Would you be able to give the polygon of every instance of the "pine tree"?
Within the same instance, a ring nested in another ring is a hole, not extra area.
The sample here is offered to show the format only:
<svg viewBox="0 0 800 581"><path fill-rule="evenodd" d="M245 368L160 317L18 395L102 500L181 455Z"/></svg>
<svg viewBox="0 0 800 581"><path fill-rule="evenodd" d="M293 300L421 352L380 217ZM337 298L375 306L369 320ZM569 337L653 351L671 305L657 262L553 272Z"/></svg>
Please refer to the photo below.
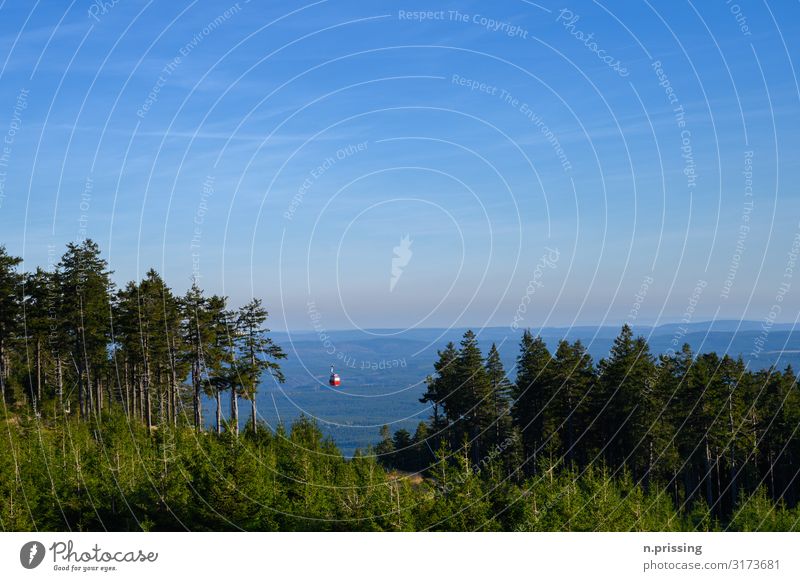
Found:
<svg viewBox="0 0 800 581"><path fill-rule="evenodd" d="M209 307L209 302L195 281L192 284L180 303L182 318L181 334L183 342L188 346L184 361L189 364L192 385L193 419L194 426L198 430L202 428L202 403L204 356L205 347L213 343L211 323L212 317Z"/></svg>
<svg viewBox="0 0 800 581"><path fill-rule="evenodd" d="M222 392L229 389L234 391L237 379L233 367L235 348L233 344L232 313L226 309L227 298L214 295L208 300L209 336L210 342L203 344L200 355L201 359L200 372L203 391L206 395L213 397L216 404L215 417L216 430L218 434L222 432ZM238 430L238 413L237 415L236 429ZM236 400L231 399L232 407ZM228 429L234 429L231 423Z"/></svg>
<svg viewBox="0 0 800 581"><path fill-rule="evenodd" d="M427 422L421 421L418 424L413 437L414 470L421 471L427 469L434 460L434 456L429 439L429 428Z"/></svg>
<svg viewBox="0 0 800 581"><path fill-rule="evenodd" d="M598 391L591 414L595 419L595 430L596 440L610 466L621 469L625 461L630 457L635 462L647 428L647 419L643 413L641 397L647 385L655 376L655 366L646 341L642 338L634 338L631 328L625 324L613 344L608 358L600 360L599 368ZM634 474L641 473L640 467L634 465Z"/></svg>
<svg viewBox="0 0 800 581"><path fill-rule="evenodd" d="M186 347L182 354L182 363L188 366L192 387L193 424L199 431L203 426L202 397L204 393L214 398L216 403L216 430L220 433L222 424L221 405L221 391L227 389L232 380L227 374L224 362L225 358L233 353L232 343L231 314L227 312L227 298L215 295L206 298L195 281L180 302L181 314L181 341Z"/></svg>
<svg viewBox="0 0 800 581"><path fill-rule="evenodd" d="M204 391L207 395L215 398L216 406L216 431L220 434L222 425L221 396L223 392L230 391L230 411L226 429L238 436L238 424L239 420L238 405L239 380L236 370L236 350L235 343L236 333L234 313L226 308L228 298L215 295L209 299L208 308L211 317L210 326L212 343L204 345L202 352L202 371Z"/></svg>
<svg viewBox="0 0 800 581"><path fill-rule="evenodd" d="M48 361L51 359L48 339L51 329L50 304L52 299L51 294L51 275L38 267L35 272L24 276L23 321L28 372L28 387L27 392L30 396L33 407L35 413L39 413L47 394Z"/></svg>
<svg viewBox="0 0 800 581"><path fill-rule="evenodd" d="M746 424L752 425L753 449L749 456L754 456L754 464L763 476L763 483L772 498L784 497L786 501L793 504L798 501L794 483L797 479L798 467L798 454L800 454L800 432L797 428L800 423L800 391L797 385L797 379L791 366L787 366L783 374L772 368L761 372L748 381L747 400L758 403L757 409L747 415Z"/></svg>
<svg viewBox="0 0 800 581"><path fill-rule="evenodd" d="M492 429L493 435L490 442L491 446L500 446L509 437L511 430L510 402L512 387L504 368L496 344L493 343L487 355L485 367L490 386L492 403Z"/></svg>
<svg viewBox="0 0 800 581"><path fill-rule="evenodd" d="M522 438L522 451L525 458L523 464L525 472L530 474L536 471L537 457L544 444L544 426L546 398L546 392L552 371L551 356L543 340L538 336L534 338L530 331L525 330L520 345L520 354L517 360L517 373L513 391L512 416Z"/></svg>
<svg viewBox="0 0 800 581"><path fill-rule="evenodd" d="M80 417L88 417L91 412L101 412L103 405L102 375L108 363L107 348L111 341L110 308L110 294L112 287L106 261L101 258L99 246L88 238L79 244L70 243L58 266L58 278L63 300L62 316L66 324L74 364L77 368L78 399Z"/></svg>
<svg viewBox="0 0 800 581"><path fill-rule="evenodd" d="M16 269L21 262L20 258L10 256L7 252L5 246L0 245L0 395L5 401L6 395L6 384L10 375L10 358L9 347L19 328L20 298L22 278Z"/></svg>
<svg viewBox="0 0 800 581"><path fill-rule="evenodd" d="M715 500L713 474L714 451L713 444L718 438L711 431L715 413L715 401L721 390L716 377L715 372L721 361L716 354L701 354L695 358L685 377L679 397L684 420L678 427L678 448L683 461L684 486L688 500L693 501L698 496L702 496L708 510L714 505Z"/></svg>
<svg viewBox="0 0 800 581"><path fill-rule="evenodd" d="M453 411L451 421L458 417L454 434L456 438L455 444L468 440L476 464L486 451L491 434L487 434L492 420L494 405L489 378L486 371L482 354L478 345L477 336L469 329L464 334L455 367L455 378L456 390L448 397L449 409Z"/></svg>
<svg viewBox="0 0 800 581"><path fill-rule="evenodd" d="M153 391L157 405L159 424L175 424L175 412L178 400L178 378L177 332L180 321L180 314L178 301L158 273L151 268L139 286L139 324L141 340L144 346L145 360L145 367L152 376L146 383L147 388L146 399L147 416L150 417L150 395Z"/></svg>
<svg viewBox="0 0 800 581"><path fill-rule="evenodd" d="M186 349L182 354L184 363L188 366L192 384L192 400L193 422L196 429L201 429L203 422L203 404L202 395L206 392L217 400L217 430L220 431L219 391L211 387L209 383L218 370L220 360L222 356L222 350L227 349L227 345L223 338L227 337L228 327L224 315L228 299L219 296L205 297L202 290L195 280L180 302L181 314L181 341L186 345Z"/></svg>
<svg viewBox="0 0 800 581"><path fill-rule="evenodd" d="M591 357L579 340L571 345L566 341L560 341L551 365L550 387L547 391L550 397L547 407L546 419L552 424L546 431L552 430L558 435L554 440L559 447L556 453L570 465L577 460L583 463L588 459L578 453L582 447L578 444L585 438L590 420L588 413L589 396L593 381L593 369Z"/></svg>
<svg viewBox="0 0 800 581"><path fill-rule="evenodd" d="M238 331L236 340L237 354L236 370L242 390L241 395L250 401L252 410L251 421L253 433L257 432L257 420L256 399L257 389L263 375L266 371L276 382L283 383L285 379L277 360L286 359L286 353L266 335L270 330L263 327L268 317L268 312L262 306L261 300L254 298L239 309L236 325Z"/></svg>
<svg viewBox="0 0 800 581"><path fill-rule="evenodd" d="M431 431L434 435L437 450L441 444L441 442L447 435L447 431L451 421L457 421L450 407L457 387L456 379L456 363L458 356L458 351L453 343L449 341L444 350L438 352L439 359L434 364L435 375L426 379L427 390L420 399L420 403L430 403L432 408Z"/></svg>
<svg viewBox="0 0 800 581"><path fill-rule="evenodd" d="M381 441L376 447L375 451L378 459L381 463L387 466L393 466L394 459L392 455L394 451L394 443L391 431L388 425L383 425L380 430Z"/></svg>
<svg viewBox="0 0 800 581"><path fill-rule="evenodd" d="M646 469L643 479L645 486L654 480L670 487L674 502L680 502L679 481L676 475L680 465L680 455L678 449L678 426L684 419L681 400L682 386L693 359L692 353L688 344L684 344L679 352L659 356L653 380L646 383L643 402L653 420L644 448L647 452Z"/></svg>
<svg viewBox="0 0 800 581"><path fill-rule="evenodd" d="M741 357L734 359L726 354L722 360L719 372L721 391L718 395L720 400L717 404L717 417L716 422L721 424L720 438L716 444L716 461L718 488L718 504L715 508L718 514L729 514L734 508L738 500L739 477L744 461L756 445L752 431L747 428L747 414L750 403L746 366Z"/></svg>
<svg viewBox="0 0 800 581"><path fill-rule="evenodd" d="M411 434L406 430L402 428L395 431L393 438L394 460L394 466L403 471L409 471L413 470L414 462Z"/></svg>
<svg viewBox="0 0 800 581"><path fill-rule="evenodd" d="M658 429L658 419L664 403L654 391L657 375L655 359L651 354L646 340L641 336L634 340L635 358L622 385L619 402L624 404L630 411L628 423L620 439L626 455L624 459L634 478L638 480L646 478L654 462L656 447L660 444L656 441L654 429Z"/></svg>
<svg viewBox="0 0 800 581"><path fill-rule="evenodd" d="M135 282L129 282L117 292L114 302L112 323L113 357L120 381L125 411L132 418L144 419L143 394L144 389L142 380L144 359L139 322L140 318L139 288Z"/></svg>

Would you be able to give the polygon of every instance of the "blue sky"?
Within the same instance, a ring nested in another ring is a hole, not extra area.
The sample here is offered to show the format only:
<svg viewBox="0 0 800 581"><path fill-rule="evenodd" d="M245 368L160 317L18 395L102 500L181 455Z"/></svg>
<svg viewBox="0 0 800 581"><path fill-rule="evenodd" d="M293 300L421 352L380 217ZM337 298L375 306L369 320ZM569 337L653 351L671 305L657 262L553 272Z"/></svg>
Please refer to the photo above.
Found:
<svg viewBox="0 0 800 581"><path fill-rule="evenodd" d="M207 291L227 294L235 305L254 295L265 298L275 328L406 328L416 326L546 325L646 323L719 318L796 321L800 278L792 261L793 242L800 231L798 152L800 105L797 3L719 2L348 2L76 2L1 2L0 6L0 186L0 240L32 269L62 252L64 244L89 235L100 244L120 284L155 266L180 293L196 274ZM406 234L412 241L404 258L393 254Z"/></svg>

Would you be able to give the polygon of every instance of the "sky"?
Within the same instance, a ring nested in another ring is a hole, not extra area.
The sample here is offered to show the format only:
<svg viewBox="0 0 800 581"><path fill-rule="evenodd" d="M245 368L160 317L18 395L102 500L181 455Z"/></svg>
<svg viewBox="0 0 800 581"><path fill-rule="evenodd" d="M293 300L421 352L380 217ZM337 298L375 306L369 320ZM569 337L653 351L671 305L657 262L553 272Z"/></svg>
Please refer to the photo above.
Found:
<svg viewBox="0 0 800 581"><path fill-rule="evenodd" d="M795 322L800 311L800 220L798 155L800 3L794 2L531 2L524 0L493 2L268 2L18 1L0 1L0 244L24 259L24 269L53 268L66 243L91 238L99 244L119 286L155 267L179 295L197 278L207 292L225 294L235 306L255 296L265 299L273 329L409 329L418 327L619 325L731 319Z"/></svg>

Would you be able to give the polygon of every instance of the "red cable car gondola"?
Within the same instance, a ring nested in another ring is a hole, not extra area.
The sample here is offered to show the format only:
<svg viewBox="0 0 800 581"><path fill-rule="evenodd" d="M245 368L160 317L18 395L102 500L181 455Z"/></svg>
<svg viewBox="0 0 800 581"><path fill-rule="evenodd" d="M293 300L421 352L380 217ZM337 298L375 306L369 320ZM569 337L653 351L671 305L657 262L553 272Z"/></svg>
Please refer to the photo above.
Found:
<svg viewBox="0 0 800 581"><path fill-rule="evenodd" d="M331 365L331 374L329 380L329 385L333 387L339 387L341 384L341 380L339 375L334 372L334 367L335 366Z"/></svg>

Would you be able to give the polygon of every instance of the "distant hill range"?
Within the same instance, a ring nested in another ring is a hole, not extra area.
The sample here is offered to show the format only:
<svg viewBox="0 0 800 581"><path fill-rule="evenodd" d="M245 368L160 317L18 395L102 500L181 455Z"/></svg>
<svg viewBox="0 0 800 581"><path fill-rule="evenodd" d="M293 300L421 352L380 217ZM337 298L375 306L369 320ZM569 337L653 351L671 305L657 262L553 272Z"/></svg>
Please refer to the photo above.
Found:
<svg viewBox="0 0 800 581"><path fill-rule="evenodd" d="M380 425L390 424L393 430L404 427L413 433L417 423L428 418L431 410L417 401L425 389L424 379L432 373L437 351L449 341L458 343L466 328L444 329L427 328L406 330L397 329L326 331L322 338L314 331L272 333L273 338L287 351L288 358L282 365L288 382L276 386L271 380L262 385L258 398L259 416L273 426L280 420L287 422L303 413L317 419L325 433L331 436L346 454L375 443ZM688 343L695 352L715 352L743 358L753 370L774 365L782 369L788 364L800 368L800 331L789 324L774 324L767 332L759 321L719 321L654 326L634 326L635 333L646 337L653 353L659 354ZM582 341L596 362L607 354L620 328L615 326L580 326L571 328L551 327L536 329L553 352L559 340ZM475 330L485 354L492 342L497 344L509 375L512 379L522 331L500 326ZM343 379L341 388L330 388L327 383L331 363ZM209 420L214 411L207 404L206 411Z"/></svg>

